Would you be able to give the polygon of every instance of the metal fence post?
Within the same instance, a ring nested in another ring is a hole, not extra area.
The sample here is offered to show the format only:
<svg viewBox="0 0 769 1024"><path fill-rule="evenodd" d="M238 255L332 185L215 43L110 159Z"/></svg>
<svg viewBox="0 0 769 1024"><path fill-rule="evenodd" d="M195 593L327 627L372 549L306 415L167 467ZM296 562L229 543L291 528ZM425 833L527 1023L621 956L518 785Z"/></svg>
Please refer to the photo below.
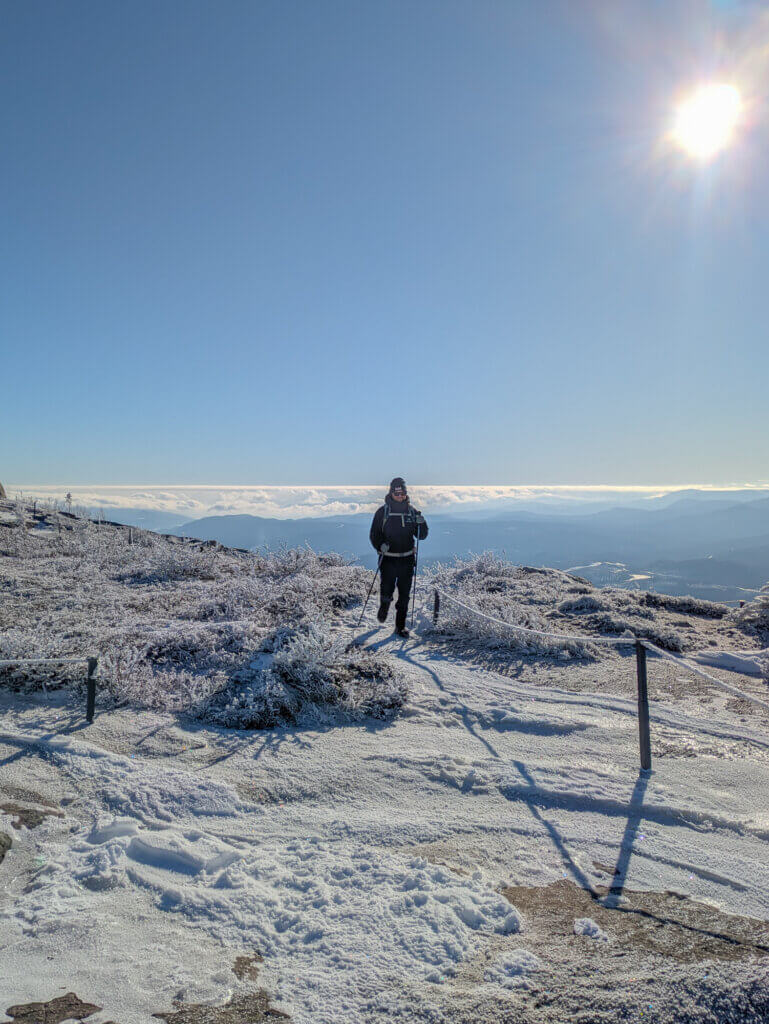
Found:
<svg viewBox="0 0 769 1024"><path fill-rule="evenodd" d="M440 608L440 595L436 589L434 592L433 617L433 624L436 625L438 620Z"/></svg>
<svg viewBox="0 0 769 1024"><path fill-rule="evenodd" d="M647 669L646 648L640 641L636 641L638 714L641 769L645 771L651 771L651 754L649 712L647 681Z"/></svg>
<svg viewBox="0 0 769 1024"><path fill-rule="evenodd" d="M92 723L94 718L95 706L96 686L95 673L98 661L96 657L89 657L88 662L87 689L87 701L86 718L88 723Z"/></svg>

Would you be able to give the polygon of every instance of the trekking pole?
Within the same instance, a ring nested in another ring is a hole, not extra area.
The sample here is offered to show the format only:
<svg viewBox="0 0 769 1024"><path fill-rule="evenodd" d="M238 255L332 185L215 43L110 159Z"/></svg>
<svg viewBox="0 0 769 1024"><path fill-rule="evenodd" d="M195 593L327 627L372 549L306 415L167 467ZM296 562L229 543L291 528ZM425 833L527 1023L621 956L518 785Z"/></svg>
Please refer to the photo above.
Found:
<svg viewBox="0 0 769 1024"><path fill-rule="evenodd" d="M377 568L368 593L356 628L360 627L366 608L367 604L372 592L381 566L383 556L380 552Z"/></svg>
<svg viewBox="0 0 769 1024"><path fill-rule="evenodd" d="M417 576L418 562L419 536L418 528L417 526L415 553L414 577L412 603L411 616L411 627L413 630L416 593Z"/></svg>

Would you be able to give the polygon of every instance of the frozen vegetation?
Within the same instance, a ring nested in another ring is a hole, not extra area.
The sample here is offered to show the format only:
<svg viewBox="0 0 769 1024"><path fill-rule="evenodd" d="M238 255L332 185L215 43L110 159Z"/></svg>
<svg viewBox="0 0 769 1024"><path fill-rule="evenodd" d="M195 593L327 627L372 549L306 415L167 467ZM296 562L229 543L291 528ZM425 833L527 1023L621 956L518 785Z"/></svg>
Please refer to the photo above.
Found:
<svg viewBox="0 0 769 1024"><path fill-rule="evenodd" d="M7 502L0 506L0 658L98 656L100 683L116 704L179 712L228 726L255 728L331 719L393 716L408 701L408 691L397 664L364 647L352 645L345 614L363 601L372 574L340 556L298 549L256 553L86 519L55 510ZM500 660L509 656L587 662L618 656L589 638L638 635L671 652L685 652L709 646L737 649L769 644L768 592L739 611L695 598L597 587L561 570L517 566L489 554L428 569L420 579L422 599L428 606L434 585L459 598L468 606L511 625L585 638L564 642L514 631L445 601L435 628L424 616L421 631L425 642L471 644L479 657ZM62 665L51 680L51 667L22 666L0 671L0 678L19 688L81 681L82 668Z"/></svg>
<svg viewBox="0 0 769 1024"><path fill-rule="evenodd" d="M405 643L377 625L373 600L360 630L355 627L372 573L338 558L301 550L254 554L7 504L0 506L0 658L99 656L97 720L84 727L81 666L0 668L0 1008L23 1020L32 1002L49 1002L49 1020L66 992L91 1005L90 1024L150 1024L161 1014L172 1024L239 1024L287 1018L296 1024L626 1024L763 1024L769 1017L769 857L769 714L650 657L653 773L639 775L634 657L596 642L627 631L706 663L744 691L766 698L767 683L749 670L767 648L766 594L739 611L697 600L595 587L562 571L512 565L486 555L421 575L415 635ZM445 602L433 627L431 584L505 623L586 638L563 643L510 631Z"/></svg>
<svg viewBox="0 0 769 1024"><path fill-rule="evenodd" d="M739 647L762 639L760 623L763 612L754 613L752 605L733 613L727 606L690 597L608 588L599 589L578 576L554 569L517 566L487 554L451 565L440 566L428 573L428 581L455 595L471 607L516 626L574 636L633 636L648 639L667 651L684 652L717 642ZM448 636L468 638L522 654L565 659L607 656L605 649L588 640L563 643L530 636L490 623L448 602L439 617L439 631Z"/></svg>
<svg viewBox="0 0 769 1024"><path fill-rule="evenodd" d="M365 572L337 555L318 555L304 548L263 555L65 516L58 512L43 512L27 521L21 509L14 509L0 526L3 602L0 611L0 658L98 656L100 681L117 704L185 712L227 726L262 727L323 718L332 713L350 718L389 716L401 707L408 693L390 662L364 649L352 648L336 629L342 611L361 602L367 583ZM4 677L16 685L38 685L41 671L50 678L50 667L24 666L5 671ZM56 675L62 681L82 676L82 671L69 666Z"/></svg>

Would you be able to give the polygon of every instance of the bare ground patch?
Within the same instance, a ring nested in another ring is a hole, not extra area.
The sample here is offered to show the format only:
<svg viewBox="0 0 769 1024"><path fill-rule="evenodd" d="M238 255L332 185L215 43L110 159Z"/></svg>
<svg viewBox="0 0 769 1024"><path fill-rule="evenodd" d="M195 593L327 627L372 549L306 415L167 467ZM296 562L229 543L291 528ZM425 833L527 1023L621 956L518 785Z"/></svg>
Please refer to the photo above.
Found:
<svg viewBox="0 0 769 1024"><path fill-rule="evenodd" d="M728 914L674 892L656 892L634 891L612 886L598 886L591 892L566 878L545 886L516 886L503 889L502 893L517 909L527 915L537 928L584 944L585 939L574 935L574 920L590 917L606 933L619 952L623 949L653 954L685 963L710 960L734 960L769 956L769 922ZM611 875L614 869L597 866Z"/></svg>

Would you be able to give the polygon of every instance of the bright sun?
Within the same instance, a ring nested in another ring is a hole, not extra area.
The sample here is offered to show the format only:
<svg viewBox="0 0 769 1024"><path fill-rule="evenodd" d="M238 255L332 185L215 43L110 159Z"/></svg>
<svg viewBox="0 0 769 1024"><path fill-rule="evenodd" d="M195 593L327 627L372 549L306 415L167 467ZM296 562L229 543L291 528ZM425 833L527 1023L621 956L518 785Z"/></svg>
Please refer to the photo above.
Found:
<svg viewBox="0 0 769 1024"><path fill-rule="evenodd" d="M716 83L702 86L677 108L672 134L674 141L693 157L707 161L730 144L741 116L743 105L739 90L730 84Z"/></svg>

